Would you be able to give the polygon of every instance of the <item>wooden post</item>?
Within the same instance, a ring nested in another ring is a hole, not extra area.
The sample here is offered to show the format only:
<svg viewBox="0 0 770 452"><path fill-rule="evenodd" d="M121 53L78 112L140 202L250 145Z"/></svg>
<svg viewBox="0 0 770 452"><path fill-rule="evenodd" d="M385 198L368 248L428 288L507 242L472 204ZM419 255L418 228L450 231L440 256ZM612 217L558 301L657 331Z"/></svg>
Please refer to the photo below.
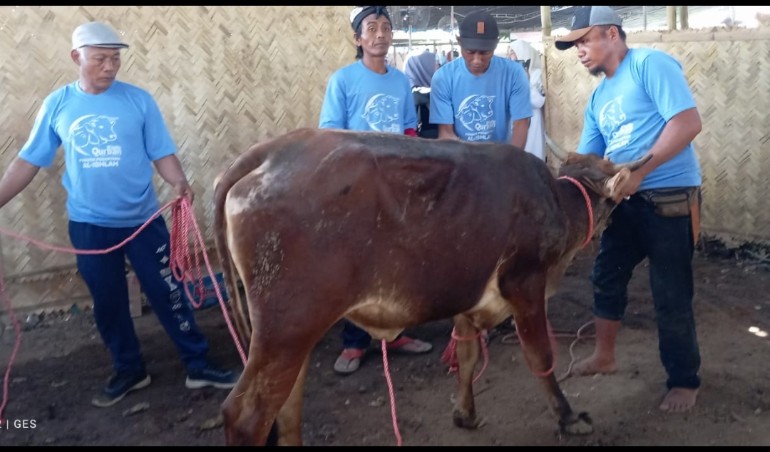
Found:
<svg viewBox="0 0 770 452"><path fill-rule="evenodd" d="M551 11L550 6L540 6L541 15L542 35L543 37L547 37L551 36L552 27L551 18Z"/></svg>
<svg viewBox="0 0 770 452"><path fill-rule="evenodd" d="M676 7L674 6L666 6L667 10L667 21L668 31L672 31L676 29Z"/></svg>
<svg viewBox="0 0 770 452"><path fill-rule="evenodd" d="M551 6L540 6L542 33L542 38L544 39L551 36L552 29L551 12ZM540 54L542 68L541 77L544 91L548 94L548 81L547 72L548 60L544 52L541 56ZM548 115L546 114L546 110L550 103L547 102L542 108L542 126L544 131L548 131ZM552 169L552 165L548 165L554 175L559 171ZM548 159L548 163L553 160L558 160L556 159ZM551 151L546 151L547 156ZM529 64L532 65L532 60Z"/></svg>
<svg viewBox="0 0 770 452"><path fill-rule="evenodd" d="M689 29L688 18L688 6L686 5L684 6L679 6L679 18L680 28L681 30L685 30Z"/></svg>

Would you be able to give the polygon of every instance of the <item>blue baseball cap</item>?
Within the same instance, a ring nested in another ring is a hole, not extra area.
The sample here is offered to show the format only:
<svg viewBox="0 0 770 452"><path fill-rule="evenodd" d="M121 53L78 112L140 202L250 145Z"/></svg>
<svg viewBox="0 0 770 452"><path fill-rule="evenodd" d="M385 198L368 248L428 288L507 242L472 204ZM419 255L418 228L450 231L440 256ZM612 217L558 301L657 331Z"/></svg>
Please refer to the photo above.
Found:
<svg viewBox="0 0 770 452"><path fill-rule="evenodd" d="M603 25L612 25L621 26L621 19L617 13L609 6L582 6L576 8L572 21L570 33L562 37L555 39L555 47L559 50L566 50L573 46L575 41L586 35L594 26Z"/></svg>

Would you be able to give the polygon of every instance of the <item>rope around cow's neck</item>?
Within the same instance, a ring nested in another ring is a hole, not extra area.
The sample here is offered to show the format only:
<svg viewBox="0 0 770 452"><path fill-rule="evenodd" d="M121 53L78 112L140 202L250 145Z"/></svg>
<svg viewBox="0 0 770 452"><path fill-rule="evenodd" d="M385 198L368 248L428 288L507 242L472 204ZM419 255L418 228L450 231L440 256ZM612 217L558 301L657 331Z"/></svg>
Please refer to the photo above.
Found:
<svg viewBox="0 0 770 452"><path fill-rule="evenodd" d="M559 179L565 179L572 183L579 189L583 196L586 203L587 210L588 214L588 218L589 226L586 238L582 244L581 248L585 247L590 242L593 235L594 227L594 220L593 211L590 198L586 190L582 184L577 180L569 176L560 176Z"/></svg>

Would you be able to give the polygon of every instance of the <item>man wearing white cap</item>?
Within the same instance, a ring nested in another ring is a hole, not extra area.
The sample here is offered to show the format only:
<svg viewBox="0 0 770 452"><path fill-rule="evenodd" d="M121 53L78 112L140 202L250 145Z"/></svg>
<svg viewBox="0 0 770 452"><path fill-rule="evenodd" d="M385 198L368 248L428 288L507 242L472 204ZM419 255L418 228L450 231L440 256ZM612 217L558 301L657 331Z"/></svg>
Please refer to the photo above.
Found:
<svg viewBox="0 0 770 452"><path fill-rule="evenodd" d="M594 286L594 315L596 342L594 353L574 367L573 373L580 375L616 372L615 341L628 301L627 286L635 267L646 257L649 262L649 276L657 323L660 358L668 375L667 392L659 406L662 411L679 412L690 410L694 406L700 384L699 372L700 358L692 301L694 289L692 259L698 233L701 175L699 163L692 142L702 128L700 116L680 63L664 52L649 48L628 48L618 13L608 6L586 6L576 8L570 34L555 40L555 46L562 51L575 46L577 57L592 75L604 74L604 78L594 90L585 111L578 153L594 153L615 163L634 161L646 155L653 158L633 174L623 190L628 198L617 206L603 235L591 278Z"/></svg>
<svg viewBox="0 0 770 452"><path fill-rule="evenodd" d="M111 26L100 22L89 22L78 26L72 35L71 59L79 68L79 80L59 88L46 97L36 117L30 136L0 181L0 208L28 185L40 169L52 165L59 146L63 147L66 169L63 177L71 243L78 249L107 249L123 241L139 229L160 207L153 184L153 165L164 180L174 187L175 195L193 200L194 195L176 154L176 147L155 101L146 90L115 80L121 65L121 49L129 48ZM169 266L169 233L162 215L123 247L108 254L77 254L77 266L93 297L95 321L102 339L112 357L114 372L103 391L93 398L92 405L106 408L118 402L129 392L150 385L129 309L125 260L128 258L155 313L175 345L186 367L188 389L209 386L231 389L237 380L237 373L216 368L207 361L208 343L196 324L193 313L178 283L172 281Z"/></svg>

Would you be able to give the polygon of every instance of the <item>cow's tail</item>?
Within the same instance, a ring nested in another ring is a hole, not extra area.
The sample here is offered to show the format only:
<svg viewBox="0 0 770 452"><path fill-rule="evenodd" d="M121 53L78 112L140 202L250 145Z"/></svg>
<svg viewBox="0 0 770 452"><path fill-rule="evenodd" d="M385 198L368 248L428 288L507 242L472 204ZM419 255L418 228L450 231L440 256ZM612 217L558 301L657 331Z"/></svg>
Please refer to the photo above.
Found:
<svg viewBox="0 0 770 452"><path fill-rule="evenodd" d="M238 273L235 269L227 239L227 220L225 212L225 201L230 190L235 183L263 162L264 158L256 158L258 145L251 148L232 163L225 171L215 178L214 185L214 233L215 245L222 269L227 290L230 295L231 303L231 310L241 342L247 346L250 342L252 329L250 319L248 305L241 294L238 284Z"/></svg>

